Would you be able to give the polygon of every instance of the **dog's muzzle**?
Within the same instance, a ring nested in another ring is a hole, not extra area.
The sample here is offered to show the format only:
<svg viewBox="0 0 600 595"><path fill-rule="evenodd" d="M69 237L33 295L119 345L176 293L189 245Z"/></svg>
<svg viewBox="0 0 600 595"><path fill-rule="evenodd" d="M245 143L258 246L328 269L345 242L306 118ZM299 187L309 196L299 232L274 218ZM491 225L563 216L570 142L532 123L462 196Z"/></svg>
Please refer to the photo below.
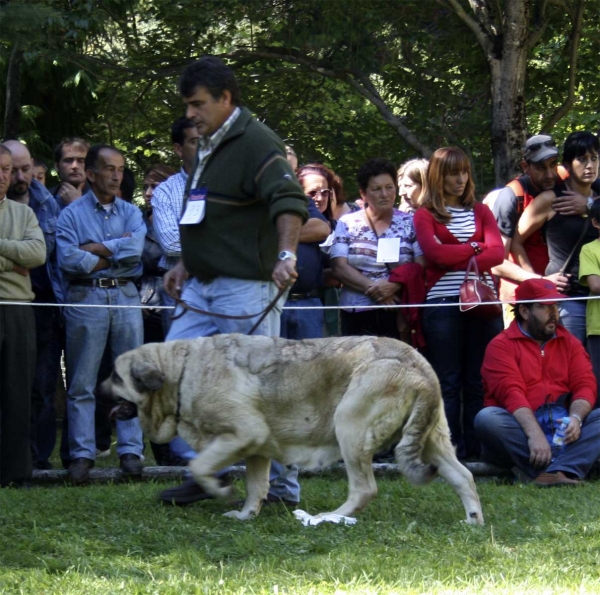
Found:
<svg viewBox="0 0 600 595"><path fill-rule="evenodd" d="M137 405L131 402L124 399L118 398L117 401L118 404L112 409L109 415L110 419L113 419L121 421L127 421L132 419L138 416Z"/></svg>

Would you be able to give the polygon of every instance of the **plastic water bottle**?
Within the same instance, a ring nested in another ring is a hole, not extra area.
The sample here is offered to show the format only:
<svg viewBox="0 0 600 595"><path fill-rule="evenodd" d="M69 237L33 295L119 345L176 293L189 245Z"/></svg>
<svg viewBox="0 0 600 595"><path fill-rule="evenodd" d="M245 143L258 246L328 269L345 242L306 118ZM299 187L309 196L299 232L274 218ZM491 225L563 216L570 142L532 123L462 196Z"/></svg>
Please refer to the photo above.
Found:
<svg viewBox="0 0 600 595"><path fill-rule="evenodd" d="M567 428L570 422L570 417L566 416L562 418L562 419L560 424L555 431L552 441L552 449L556 454L561 451L564 446L564 440Z"/></svg>

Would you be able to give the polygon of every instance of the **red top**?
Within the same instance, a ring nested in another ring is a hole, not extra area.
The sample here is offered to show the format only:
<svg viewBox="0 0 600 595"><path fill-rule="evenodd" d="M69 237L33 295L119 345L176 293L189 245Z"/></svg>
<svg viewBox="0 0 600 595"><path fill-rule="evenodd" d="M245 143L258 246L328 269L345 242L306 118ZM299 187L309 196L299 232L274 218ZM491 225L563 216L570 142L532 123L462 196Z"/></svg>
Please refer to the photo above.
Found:
<svg viewBox="0 0 600 595"><path fill-rule="evenodd" d="M580 342L563 327L558 324L555 338L551 339L541 348L535 340L523 334L515 320L509 327L494 338L489 344L485 353L482 369L484 392L484 407L493 406L502 407L512 414L517 409L525 407L535 410L546 402L547 396L549 402L555 402L562 394L571 392L573 400L584 399L594 406L597 394L597 384L589 356Z"/></svg>
<svg viewBox="0 0 600 595"><path fill-rule="evenodd" d="M476 253L470 242L476 242L481 250L480 254L475 257L480 273L502 263L504 259L504 249L500 233L495 219L491 211L486 205L479 203L474 203L475 222L476 228L474 234L465 243L461 243L448 229L446 224L436 221L432 213L424 207L418 209L414 216L414 224L418 242L427 261L426 274L427 289L432 288L439 279L448 271L466 271L469 259Z"/></svg>

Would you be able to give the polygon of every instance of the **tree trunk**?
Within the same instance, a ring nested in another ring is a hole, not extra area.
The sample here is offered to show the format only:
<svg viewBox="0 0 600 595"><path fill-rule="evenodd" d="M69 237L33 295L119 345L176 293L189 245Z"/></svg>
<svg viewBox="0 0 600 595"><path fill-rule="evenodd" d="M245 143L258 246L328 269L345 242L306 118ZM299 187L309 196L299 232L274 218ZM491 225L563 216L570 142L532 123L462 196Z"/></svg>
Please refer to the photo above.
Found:
<svg viewBox="0 0 600 595"><path fill-rule="evenodd" d="M20 131L20 86L21 72L20 68L23 54L18 42L15 42L10 55L7 72L6 87L6 99L4 121L4 137L6 140L17 139Z"/></svg>
<svg viewBox="0 0 600 595"><path fill-rule="evenodd" d="M529 46L530 0L511 0L506 5L501 52L499 56L489 55L488 60L490 67L492 94L492 118L491 141L494 158L495 176L496 186L502 186L519 173L518 167L526 135L525 84Z"/></svg>

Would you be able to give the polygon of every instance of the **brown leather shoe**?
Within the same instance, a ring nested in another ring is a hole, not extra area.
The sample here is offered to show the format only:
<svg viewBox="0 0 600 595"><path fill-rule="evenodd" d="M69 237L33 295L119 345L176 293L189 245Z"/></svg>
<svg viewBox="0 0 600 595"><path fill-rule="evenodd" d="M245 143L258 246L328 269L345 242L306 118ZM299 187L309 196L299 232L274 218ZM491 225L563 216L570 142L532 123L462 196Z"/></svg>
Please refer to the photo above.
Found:
<svg viewBox="0 0 600 595"><path fill-rule="evenodd" d="M543 472L534 480L534 484L540 487L574 486L583 484L582 480L568 478L562 471L560 471L550 473L548 472Z"/></svg>

